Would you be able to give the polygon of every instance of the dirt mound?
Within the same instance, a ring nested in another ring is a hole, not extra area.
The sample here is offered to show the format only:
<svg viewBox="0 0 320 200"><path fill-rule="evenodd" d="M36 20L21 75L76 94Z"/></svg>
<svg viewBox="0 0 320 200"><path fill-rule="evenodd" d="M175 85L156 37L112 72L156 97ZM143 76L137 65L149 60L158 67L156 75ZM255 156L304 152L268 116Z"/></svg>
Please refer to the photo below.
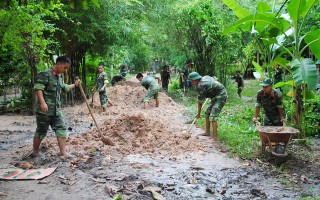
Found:
<svg viewBox="0 0 320 200"><path fill-rule="evenodd" d="M82 135L78 135L70 138L69 145L70 152L78 152L83 149L85 151L96 148L106 155L115 155L119 154L123 155L152 153L154 155L178 154L188 151L193 151L204 150L205 147L195 138L190 138L190 135L186 133L185 128L186 125L181 123L175 123L180 116L176 114L185 110L164 93L160 92L160 107L155 107L154 101L150 102L150 109L143 110L143 98L147 92L138 82L128 82L118 84L113 87L108 88L108 95L115 106L108 107L108 111L99 115L105 117L104 121L99 125L101 129L102 136L97 129L93 130ZM115 145L109 145L104 138L109 138ZM98 95L95 99L95 105L98 104Z"/></svg>
<svg viewBox="0 0 320 200"><path fill-rule="evenodd" d="M154 156L159 155L165 155L174 153L177 154L189 151L195 151L204 150L204 147L195 139L190 137L190 135L185 132L177 132L167 127L161 122L148 118L147 114L140 112L142 113L137 113L128 115L124 115L116 119L113 119L109 121L105 121L101 129L102 135L100 135L97 131L89 132L75 138L71 138L69 147L70 151L78 152L82 150L88 150L96 148L106 155L123 154L123 155L134 154L144 154L152 153ZM104 142L105 137L111 139L115 146L106 145Z"/></svg>

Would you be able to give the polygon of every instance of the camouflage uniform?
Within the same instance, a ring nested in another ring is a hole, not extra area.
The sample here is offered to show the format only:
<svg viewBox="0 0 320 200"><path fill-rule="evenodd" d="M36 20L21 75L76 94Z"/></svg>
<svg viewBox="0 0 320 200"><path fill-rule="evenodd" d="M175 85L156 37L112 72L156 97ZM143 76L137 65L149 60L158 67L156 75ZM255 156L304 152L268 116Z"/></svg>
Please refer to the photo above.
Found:
<svg viewBox="0 0 320 200"><path fill-rule="evenodd" d="M228 97L227 92L224 86L213 78L209 76L205 76L201 78L199 83L196 88L199 94L198 99L199 103L203 103L206 98L210 98L211 102L205 113L205 117L209 117L210 122L211 121L217 121L217 119Z"/></svg>
<svg viewBox="0 0 320 200"><path fill-rule="evenodd" d="M159 84L157 82L153 77L148 75L149 76L146 76L142 79L141 84L143 86L148 90L147 93L144 98L144 102L149 102L152 97L154 97L154 99L158 99L158 95L160 88Z"/></svg>
<svg viewBox="0 0 320 200"><path fill-rule="evenodd" d="M192 69L190 68L187 67L189 66L184 66L183 68L179 70L180 76L180 80L179 78L180 84L180 88L184 88L185 87L186 89L192 87L191 81L188 80L188 76L192 71ZM183 76L184 82L182 82L182 80L181 76Z"/></svg>
<svg viewBox="0 0 320 200"><path fill-rule="evenodd" d="M262 90L258 91L257 96L257 100L256 107L263 108L265 113L264 116L264 126L282 126L282 121L281 123L280 115L278 109L283 109L282 93L278 90L277 89L273 89L272 88L271 95L265 94Z"/></svg>
<svg viewBox="0 0 320 200"><path fill-rule="evenodd" d="M238 87L237 94L240 95L241 94L244 87L244 82L243 77L239 74L238 74L234 76L235 80L236 83L237 81Z"/></svg>
<svg viewBox="0 0 320 200"><path fill-rule="evenodd" d="M114 86L115 84L116 83L120 81L125 81L126 80L125 77L124 77L121 75L114 75L111 80L111 85Z"/></svg>
<svg viewBox="0 0 320 200"><path fill-rule="evenodd" d="M107 83L107 74L104 72L100 73L97 74L96 82L97 86L97 90L99 93L99 95L100 103L102 107L106 107L107 105L108 100L108 96L106 86L103 91L100 91L100 90L103 86L103 85Z"/></svg>
<svg viewBox="0 0 320 200"><path fill-rule="evenodd" d="M274 84L279 83L277 82L282 82L283 78L282 79L282 75L284 72L282 68L278 68L278 69L274 75Z"/></svg>
<svg viewBox="0 0 320 200"><path fill-rule="evenodd" d="M166 91L168 90L168 86L170 77L170 74L168 70L162 70L160 74L161 76L162 86Z"/></svg>
<svg viewBox="0 0 320 200"><path fill-rule="evenodd" d="M43 97L48 107L48 112L42 112L39 102L37 102L35 109L37 123L37 127L35 133L35 137L42 139L46 136L49 125L50 125L52 129L58 137L68 137L66 126L63 121L63 118L61 110L61 95L60 97L61 92L70 92L70 85L64 84L61 75L53 75L53 69L49 69L39 73L36 77L34 88L35 91L39 90L43 90Z"/></svg>

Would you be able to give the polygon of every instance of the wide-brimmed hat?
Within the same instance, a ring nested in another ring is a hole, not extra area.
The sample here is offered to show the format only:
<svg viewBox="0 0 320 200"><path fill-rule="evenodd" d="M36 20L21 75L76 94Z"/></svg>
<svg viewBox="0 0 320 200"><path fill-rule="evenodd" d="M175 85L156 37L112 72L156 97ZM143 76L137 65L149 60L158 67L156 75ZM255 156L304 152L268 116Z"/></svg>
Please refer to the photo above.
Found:
<svg viewBox="0 0 320 200"><path fill-rule="evenodd" d="M261 81L260 86L268 86L273 85L273 83L271 79L269 78L264 78L262 82Z"/></svg>
<svg viewBox="0 0 320 200"><path fill-rule="evenodd" d="M191 72L188 76L188 80L193 80L191 81L196 80L203 78L201 77L203 76L201 76L196 72Z"/></svg>

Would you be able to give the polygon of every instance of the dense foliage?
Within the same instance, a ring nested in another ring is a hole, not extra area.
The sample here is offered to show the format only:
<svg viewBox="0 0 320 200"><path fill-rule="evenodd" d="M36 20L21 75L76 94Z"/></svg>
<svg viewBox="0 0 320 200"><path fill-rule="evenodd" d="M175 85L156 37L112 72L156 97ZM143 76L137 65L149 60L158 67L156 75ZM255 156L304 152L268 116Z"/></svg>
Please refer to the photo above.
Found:
<svg viewBox="0 0 320 200"><path fill-rule="evenodd" d="M315 67L313 62L319 55L319 2L315 0L295 0L285 4L275 1L271 3L267 1L201 0L188 1L184 0L173 1L169 0L121 0L117 1L107 0L30 0L26 1L14 0L0 1L0 93L4 94L9 90L14 88L20 90L22 95L21 99L8 100L11 106L18 105L32 109L35 100L32 91L35 75L40 71L52 66L56 55L68 55L72 61L72 67L64 76L65 82L72 83L75 76L80 76L84 88L88 93L93 84L98 62L102 61L106 62L109 78L119 72L119 65L126 64L130 70L135 72L157 70L166 63L172 68L178 69L184 66L187 58L193 58L195 69L202 75L206 74L216 76L225 86L229 84L228 79L238 70L247 77L252 77L253 65L266 76L272 76L274 64L281 64L288 72L288 78L278 86L290 88L286 93L290 94L290 89L294 90L292 98L287 101L290 112L290 118L297 120L297 115L308 124L312 124L313 130L309 126L301 127L308 134L318 128L317 121L316 108L319 98L309 100L306 96L315 96L313 90L315 83ZM66 103L71 103L75 100L81 100L80 92L75 92L74 96L66 98ZM291 35L287 34L280 43L279 38L289 27L298 30ZM177 78L170 89L183 96L183 92L179 88ZM280 17L287 12L293 20L289 22ZM296 15L297 8L303 11Z"/></svg>

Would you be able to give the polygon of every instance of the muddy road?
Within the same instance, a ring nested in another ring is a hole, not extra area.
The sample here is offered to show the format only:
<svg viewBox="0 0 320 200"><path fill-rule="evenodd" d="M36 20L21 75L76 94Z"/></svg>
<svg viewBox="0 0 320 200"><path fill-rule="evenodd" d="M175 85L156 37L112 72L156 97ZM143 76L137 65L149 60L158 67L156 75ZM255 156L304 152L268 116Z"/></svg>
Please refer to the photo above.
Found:
<svg viewBox="0 0 320 200"><path fill-rule="evenodd" d="M0 199L21 199L25 200L44 199L52 200L69 199L113 199L122 193L122 199L135 199L139 200L150 199L179 199L183 200L192 199L298 199L304 196L319 196L319 159L315 158L317 164L306 162L293 157L288 161L289 165L296 166L296 171L285 173L264 160L258 159L243 161L236 158L229 158L223 145L217 142L213 143L208 137L196 136L204 130L194 127L189 135L186 131L189 126L190 118L186 113L186 109L176 103L164 93L160 94L160 107L156 108L153 102L148 110L144 110L142 101L146 91L137 81L128 81L107 89L114 106L109 107L105 113L100 111L98 96L95 97L93 111L103 134L99 134L85 104L68 107L63 110L70 135L68 142L68 152L74 156L72 160L65 162L61 161L58 156L58 146L52 129L41 146L42 157L41 162L36 165L31 157L23 158L32 150L32 139L35 128L35 116L0 115L0 168L12 167L27 162L35 168L58 167L53 174L41 180L8 181L0 180ZM112 141L113 145L108 144L108 138Z"/></svg>

